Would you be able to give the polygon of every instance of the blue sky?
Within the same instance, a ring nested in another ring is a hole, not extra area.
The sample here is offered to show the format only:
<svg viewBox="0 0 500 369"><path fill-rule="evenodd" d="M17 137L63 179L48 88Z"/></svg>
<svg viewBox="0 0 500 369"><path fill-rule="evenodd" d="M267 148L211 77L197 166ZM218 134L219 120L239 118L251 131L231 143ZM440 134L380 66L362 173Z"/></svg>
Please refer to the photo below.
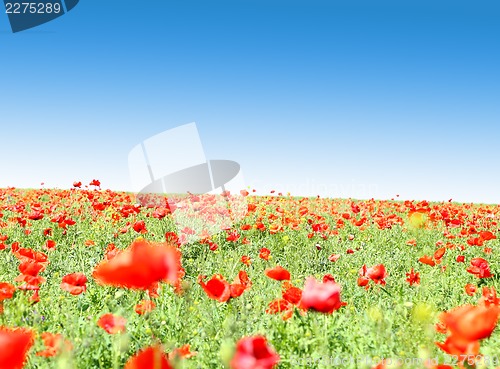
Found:
<svg viewBox="0 0 500 369"><path fill-rule="evenodd" d="M500 203L499 145L500 129L500 3L496 1L469 2L461 1L316 1L240 0L224 1L116 0L102 1L82 0L70 13L40 27L13 35L6 16L0 15L0 44L2 79L0 86L0 186L33 187L69 187L74 180L100 179L104 188L131 190L127 162L128 152L141 141L164 130L196 121L207 158L235 160L241 164L247 185L263 193L274 189L298 195L367 198L390 198L448 200Z"/></svg>

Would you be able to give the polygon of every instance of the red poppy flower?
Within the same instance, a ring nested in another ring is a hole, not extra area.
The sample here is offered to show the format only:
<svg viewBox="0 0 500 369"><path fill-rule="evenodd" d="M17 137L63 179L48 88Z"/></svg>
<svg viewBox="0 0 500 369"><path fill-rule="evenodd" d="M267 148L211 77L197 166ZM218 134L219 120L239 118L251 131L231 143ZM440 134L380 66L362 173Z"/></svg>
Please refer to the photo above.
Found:
<svg viewBox="0 0 500 369"><path fill-rule="evenodd" d="M246 337L239 340L236 347L236 352L231 361L230 364L231 369L274 369L279 362L280 358L273 348L269 346L265 337L261 336L255 336L253 337Z"/></svg>
<svg viewBox="0 0 500 369"><path fill-rule="evenodd" d="M466 294L473 297L477 290L477 287L475 285L468 283L467 285L466 283L465 290Z"/></svg>
<svg viewBox="0 0 500 369"><path fill-rule="evenodd" d="M333 275L328 273L324 275L322 281L323 283L330 282L336 282L334 277Z"/></svg>
<svg viewBox="0 0 500 369"><path fill-rule="evenodd" d="M485 241L492 240L498 238L490 231L483 231L479 233L480 237Z"/></svg>
<svg viewBox="0 0 500 369"><path fill-rule="evenodd" d="M243 255L241 258L241 262L246 265L248 266L251 265L252 261L250 257L246 255Z"/></svg>
<svg viewBox="0 0 500 369"><path fill-rule="evenodd" d="M447 334L447 329L445 325L441 322L437 322L435 325L435 328L436 332L443 334Z"/></svg>
<svg viewBox="0 0 500 369"><path fill-rule="evenodd" d="M97 325L105 330L109 334L121 333L125 331L126 319L122 317L114 315L110 313L108 313L101 316L97 323Z"/></svg>
<svg viewBox="0 0 500 369"><path fill-rule="evenodd" d="M39 293L39 289L35 289L33 294L30 298L29 300L34 304L39 302L40 300Z"/></svg>
<svg viewBox="0 0 500 369"><path fill-rule="evenodd" d="M18 287L18 289L23 290L37 290L39 289L41 284L45 282L47 280L43 277L39 276L33 276L26 274L21 274L15 278L14 281L19 282L24 282L26 283Z"/></svg>
<svg viewBox="0 0 500 369"><path fill-rule="evenodd" d="M230 286L231 298L235 298L240 296L243 292L250 288L252 284L248 276L247 272L243 271L239 271L238 275Z"/></svg>
<svg viewBox="0 0 500 369"><path fill-rule="evenodd" d="M114 243L111 243L107 245L107 246L105 254L107 260L111 260L112 259L119 254L122 250L118 249Z"/></svg>
<svg viewBox="0 0 500 369"><path fill-rule="evenodd" d="M364 276L359 276L357 280L357 285L361 287L366 287L367 290L369 287L369 283L370 279L369 278Z"/></svg>
<svg viewBox="0 0 500 369"><path fill-rule="evenodd" d="M216 300L220 302L224 302L228 301L231 296L231 291L230 284L225 280L223 276L219 274L215 274L206 284L203 280L205 278L202 276L198 276L198 282L201 286L209 298Z"/></svg>
<svg viewBox="0 0 500 369"><path fill-rule="evenodd" d="M15 286L9 283L5 282L0 282L0 303L5 300L10 299L12 298L16 289Z"/></svg>
<svg viewBox="0 0 500 369"><path fill-rule="evenodd" d="M299 304L302 297L302 290L299 288L292 285L289 281L284 281L282 287L282 298L294 305L298 305Z"/></svg>
<svg viewBox="0 0 500 369"><path fill-rule="evenodd" d="M20 264L18 268L21 273L21 274L25 275L36 276L45 269L45 265L43 264L32 261L25 261Z"/></svg>
<svg viewBox="0 0 500 369"><path fill-rule="evenodd" d="M313 277L308 277L305 283L300 303L300 307L306 310L310 309L325 313L331 313L334 311L339 309L343 304L340 298L340 294L341 288L339 284L332 282L320 283Z"/></svg>
<svg viewBox="0 0 500 369"><path fill-rule="evenodd" d="M86 291L86 284L87 280L86 276L82 273L73 273L66 275L62 278L61 289L65 290L73 295L78 295L85 291Z"/></svg>
<svg viewBox="0 0 500 369"><path fill-rule="evenodd" d="M446 339L444 343L436 342L436 345L444 352L450 355L458 355L461 357L473 357L479 354L480 345L480 341L465 341L457 339L453 336L451 336Z"/></svg>
<svg viewBox="0 0 500 369"><path fill-rule="evenodd" d="M416 246L417 242L416 243L416 239L412 239L410 240L409 240L405 243L408 245L412 246Z"/></svg>
<svg viewBox="0 0 500 369"><path fill-rule="evenodd" d="M31 212L27 217L31 220L39 220L43 219L44 215L44 214L42 210L34 208Z"/></svg>
<svg viewBox="0 0 500 369"><path fill-rule="evenodd" d="M434 254L434 259L439 260L443 257L446 251L446 247L442 247L438 249L437 249Z"/></svg>
<svg viewBox="0 0 500 369"><path fill-rule="evenodd" d="M471 260L471 264L467 269L468 272L475 275L479 278L488 278L493 277L493 276L490 271L490 267L489 266L488 261L482 258L474 258Z"/></svg>
<svg viewBox="0 0 500 369"><path fill-rule="evenodd" d="M465 256L463 255L458 255L456 259L456 262L460 262L461 263L465 262Z"/></svg>
<svg viewBox="0 0 500 369"><path fill-rule="evenodd" d="M410 272L405 274L407 275L406 281L411 285L409 286L413 286L413 284L420 284L420 276L418 272L415 273L413 267Z"/></svg>
<svg viewBox="0 0 500 369"><path fill-rule="evenodd" d="M468 239L467 240L467 244L471 246L483 246L484 242L484 240L480 237L472 237Z"/></svg>
<svg viewBox="0 0 500 369"><path fill-rule="evenodd" d="M37 276L33 276L26 274L19 274L14 280L14 281L19 282L26 282L20 286L16 287L19 289L25 291L35 291L35 293L40 289L40 285L45 282L45 278L43 277Z"/></svg>
<svg viewBox="0 0 500 369"><path fill-rule="evenodd" d="M156 307L155 303L151 300L143 300L135 306L135 312L140 315L143 315L152 312Z"/></svg>
<svg viewBox="0 0 500 369"><path fill-rule="evenodd" d="M50 240L50 239L46 241L45 246L48 250L55 250L56 246L56 242L54 240Z"/></svg>
<svg viewBox="0 0 500 369"><path fill-rule="evenodd" d="M137 233L141 233L142 234L147 233L146 225L144 220L141 220L134 223L133 228Z"/></svg>
<svg viewBox="0 0 500 369"><path fill-rule="evenodd" d="M62 351L72 351L72 345L70 341L64 340L62 335L57 333L45 332L41 334L41 337L45 346L45 349L36 353L37 356L46 357L52 357L58 355Z"/></svg>
<svg viewBox="0 0 500 369"><path fill-rule="evenodd" d="M495 328L499 317L500 309L495 306L482 306L464 305L447 312L441 314L440 319L450 332L455 341L466 341L470 342L488 338Z"/></svg>
<svg viewBox="0 0 500 369"><path fill-rule="evenodd" d="M258 229L258 230L263 232L264 230L265 232L266 227L262 222L258 221L255 224L256 229ZM253 204L249 204L249 212L250 210L250 205L256 206Z"/></svg>
<svg viewBox="0 0 500 369"><path fill-rule="evenodd" d="M179 285L179 274L181 267L181 253L177 248L166 243L154 244L142 239L135 241L125 250L120 253L110 260L106 260L100 263L93 272L93 276L98 283L113 286L134 289L148 290L152 284L162 281L169 283L175 286Z"/></svg>
<svg viewBox="0 0 500 369"><path fill-rule="evenodd" d="M189 227L185 227L185 228L181 230L181 234L182 233L186 235L193 235L197 232L195 230Z"/></svg>
<svg viewBox="0 0 500 369"><path fill-rule="evenodd" d="M259 252L259 257L264 260L269 260L270 253L271 253L269 249L267 248L261 248Z"/></svg>
<svg viewBox="0 0 500 369"><path fill-rule="evenodd" d="M94 179L88 184L91 186L93 186L100 187L101 183L99 180Z"/></svg>
<svg viewBox="0 0 500 369"><path fill-rule="evenodd" d="M174 349L171 353L167 354L168 359L174 359L172 360L179 359L188 359L197 355L197 352L192 352L190 349L190 345L188 344L184 344L184 345L178 348L174 348Z"/></svg>
<svg viewBox="0 0 500 369"><path fill-rule="evenodd" d="M227 241L231 242L235 242L239 240L240 236L236 230L232 230L234 231L228 231L228 236L226 238Z"/></svg>
<svg viewBox="0 0 500 369"><path fill-rule="evenodd" d="M339 254L332 254L328 257L329 261L333 262L335 262L342 256Z"/></svg>
<svg viewBox="0 0 500 369"><path fill-rule="evenodd" d="M385 278L387 277L387 273L384 265L383 264L379 264L372 267L368 268L366 272L366 276L370 278L372 280L377 284L385 285L386 283Z"/></svg>
<svg viewBox="0 0 500 369"><path fill-rule="evenodd" d="M174 232L166 232L165 234L165 238L166 242L170 243L177 246L180 246L179 238L177 234Z"/></svg>
<svg viewBox="0 0 500 369"><path fill-rule="evenodd" d="M2 314L4 309L3 302L4 300L11 299L13 296L16 289L15 286L9 283L4 282L0 282L0 314Z"/></svg>
<svg viewBox="0 0 500 369"><path fill-rule="evenodd" d="M22 262L27 261L31 261L38 262L44 264L48 264L48 256L42 252L38 252L28 248L14 248L13 246L12 250L15 256Z"/></svg>
<svg viewBox="0 0 500 369"><path fill-rule="evenodd" d="M173 369L168 360L167 356L160 347L154 346L141 350L128 360L124 368L125 369Z"/></svg>
<svg viewBox="0 0 500 369"><path fill-rule="evenodd" d="M357 281L358 286L364 286L367 290L369 287L368 283L371 279L374 283L384 285L386 284L385 277L386 279L387 273L384 264L379 264L368 268L364 264L359 272L360 276Z"/></svg>
<svg viewBox="0 0 500 369"><path fill-rule="evenodd" d="M230 296L231 298L235 298L241 296L245 290L245 287L239 284L231 284L230 287Z"/></svg>
<svg viewBox="0 0 500 369"><path fill-rule="evenodd" d="M432 267L433 267L437 264L435 262L430 256L424 255L423 257L419 258L419 261L424 264L426 264Z"/></svg>
<svg viewBox="0 0 500 369"><path fill-rule="evenodd" d="M34 334L29 329L13 329L4 327L0 327L0 369L19 369L23 368L26 359L27 353L33 344L34 342Z"/></svg>
<svg viewBox="0 0 500 369"><path fill-rule="evenodd" d="M292 304L288 301L284 299L275 299L269 303L267 310L266 308L266 313L269 314L277 314L288 310L292 308L293 308L293 304Z"/></svg>
<svg viewBox="0 0 500 369"><path fill-rule="evenodd" d="M270 269L266 269L265 271L265 275L270 278L279 281L286 280L290 280L291 276L289 271L278 265L278 266L275 267Z"/></svg>
<svg viewBox="0 0 500 369"><path fill-rule="evenodd" d="M494 287L488 287L484 286L482 292L482 297L478 300L478 305L491 306L491 305L500 307L500 298L497 297L497 295L496 291Z"/></svg>

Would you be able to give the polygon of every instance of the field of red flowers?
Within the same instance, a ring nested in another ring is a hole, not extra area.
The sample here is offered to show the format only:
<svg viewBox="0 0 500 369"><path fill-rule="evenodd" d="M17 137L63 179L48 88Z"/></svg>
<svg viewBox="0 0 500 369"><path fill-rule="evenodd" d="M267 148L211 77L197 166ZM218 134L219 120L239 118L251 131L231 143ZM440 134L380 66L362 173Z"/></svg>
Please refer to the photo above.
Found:
<svg viewBox="0 0 500 369"><path fill-rule="evenodd" d="M96 180L83 189L78 182L72 190L38 190L0 189L0 369L35 368L123 368L127 369L204 368L259 369L282 368L500 368L500 334L495 330L500 313L498 236L500 217L500 205L459 204L452 202L351 200L347 199L296 198L288 195L260 196L243 191L249 209L245 217L228 229L194 242L188 242L189 226L178 232L169 205L140 206L133 194L101 190Z"/></svg>

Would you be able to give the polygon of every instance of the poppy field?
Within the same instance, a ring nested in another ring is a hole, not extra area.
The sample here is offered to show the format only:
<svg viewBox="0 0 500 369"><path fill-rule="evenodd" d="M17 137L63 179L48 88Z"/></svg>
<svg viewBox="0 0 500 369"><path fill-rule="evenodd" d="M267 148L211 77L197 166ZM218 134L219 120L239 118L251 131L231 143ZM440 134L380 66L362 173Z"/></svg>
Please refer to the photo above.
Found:
<svg viewBox="0 0 500 369"><path fill-rule="evenodd" d="M248 206L244 218L214 234L189 243L189 226L179 230L167 202L141 207L134 194L102 190L96 179L86 186L76 182L71 190L0 188L0 369L33 368L102 368L115 369L216 368L249 369L294 368L500 368L500 335L497 324L500 312L499 281L499 239L500 205L463 204L451 202L301 198L282 193L264 197L251 190L240 191ZM210 194L194 198L201 209L210 209Z"/></svg>

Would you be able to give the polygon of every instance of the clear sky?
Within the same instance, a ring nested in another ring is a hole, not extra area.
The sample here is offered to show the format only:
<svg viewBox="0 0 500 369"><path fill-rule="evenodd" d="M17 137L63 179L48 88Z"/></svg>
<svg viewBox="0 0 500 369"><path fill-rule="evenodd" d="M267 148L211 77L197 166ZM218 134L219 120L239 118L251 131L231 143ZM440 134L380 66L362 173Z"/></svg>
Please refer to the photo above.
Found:
<svg viewBox="0 0 500 369"><path fill-rule="evenodd" d="M241 164L246 183L262 194L274 189L298 195L367 198L387 198L447 200L500 203L500 3L496 1L399 1L163 0L81 0L79 5L64 16L34 29L12 34L6 14L0 14L0 186L33 187L70 187L74 180L100 179L104 188L127 190L131 189L127 160L129 151L141 141L170 128L196 121L207 158L235 160Z"/></svg>

